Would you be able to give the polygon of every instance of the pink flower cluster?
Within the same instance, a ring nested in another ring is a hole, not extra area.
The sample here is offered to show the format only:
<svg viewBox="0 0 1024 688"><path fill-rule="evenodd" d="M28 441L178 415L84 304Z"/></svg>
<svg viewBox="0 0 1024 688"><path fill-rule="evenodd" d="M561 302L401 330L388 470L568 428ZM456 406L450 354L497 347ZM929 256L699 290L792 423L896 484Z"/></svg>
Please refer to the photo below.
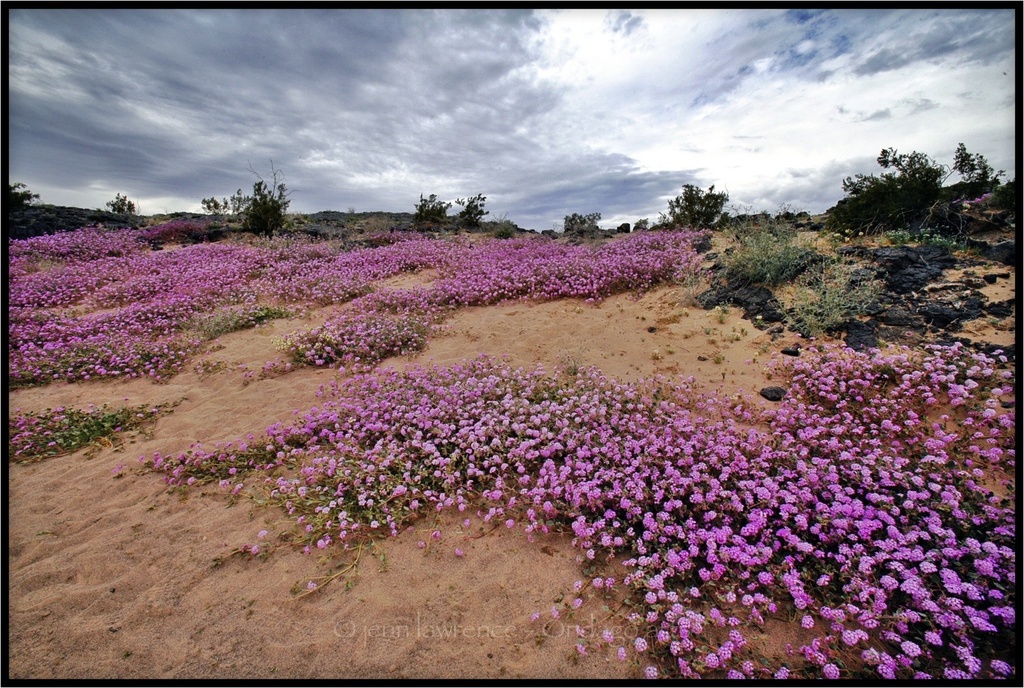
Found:
<svg viewBox="0 0 1024 688"><path fill-rule="evenodd" d="M432 287L370 293L354 300L344 314L312 330L294 333L286 337L282 347L296 362L327 366L334 363L373 365L387 356L419 350L425 345L428 333L459 307L489 305L513 299L538 300L581 298L596 302L614 293L629 291L641 292L670 279L698 272L701 259L691 246L700 233L688 232L642 233L595 248L567 245L537 238L485 242L471 245L440 242L404 241L388 249L406 271L435 266L441 275ZM367 258L365 251L340 256L329 266L320 266L334 281L319 276L311 281L335 285L319 289L342 289L350 298L369 285L356 286L342 276L355 274L380 279L370 268L342 269L341 263L359 264Z"/></svg>
<svg viewBox="0 0 1024 688"><path fill-rule="evenodd" d="M150 252L136 240L147 236L135 230L82 230L10 243L8 371L15 385L126 376L164 380L183 369L186 358L198 351L202 342L188 335L188 326L200 315L236 303L335 304L357 299L345 316L315 331L291 336L285 346L297 361L305 363L360 362L367 366L386 356L421 349L430 328L458 306L486 304L512 298L552 299L571 296L596 299L627 289L642 290L675 275L696 270L700 259L690 246L696 234L689 232L638 235L594 249L568 246L540 238L474 243L400 235L378 247L346 250L344 244L283 238L267 241L194 245L167 252ZM400 273L435 268L441 276L434 288L374 294L375 283ZM193 222L163 227L172 233L194 230Z"/></svg>
<svg viewBox="0 0 1024 688"><path fill-rule="evenodd" d="M440 264L460 246L419 238L396 242L380 248L340 252L340 245L283 239L253 244L224 243L189 246L170 252L151 252L138 242L138 230L86 229L49 236L15 241L9 243L8 330L8 372L13 385L45 384L57 380L73 381L106 377L148 377L160 381L182 370L186 360L202 343L187 334L194 317L228 305L260 302L317 303L342 302L371 290L375 281L403 272Z"/></svg>
<svg viewBox="0 0 1024 688"><path fill-rule="evenodd" d="M791 377L789 392L777 410L754 413L755 404L695 391L689 382L659 378L628 384L609 379L595 369L556 375L510 367L485 357L461 366L359 374L324 392L330 398L291 424L268 428L262 454L249 463L271 469L264 481L272 499L284 506L311 550L379 534L397 534L414 515L448 509L475 509L484 520L515 520L529 535L564 526L590 559L600 551L623 558L653 640L645 650L663 661L660 671L675 675L755 672L744 630L796 614L816 636L797 650L805 669L789 661L787 671L809 676L841 677L850 651L859 652L869 669L888 679L946 675L985 676L1014 641L1016 594L1015 512L1011 493L989 489L1015 463L1014 412L990 413L1009 376L999 361L955 347L866 353L825 346L776 362L777 373ZM199 450L153 463L175 484L237 461L235 452ZM956 419L937 412L957 398ZM279 466L295 467L299 477L280 476ZM783 668L760 667L766 678Z"/></svg>

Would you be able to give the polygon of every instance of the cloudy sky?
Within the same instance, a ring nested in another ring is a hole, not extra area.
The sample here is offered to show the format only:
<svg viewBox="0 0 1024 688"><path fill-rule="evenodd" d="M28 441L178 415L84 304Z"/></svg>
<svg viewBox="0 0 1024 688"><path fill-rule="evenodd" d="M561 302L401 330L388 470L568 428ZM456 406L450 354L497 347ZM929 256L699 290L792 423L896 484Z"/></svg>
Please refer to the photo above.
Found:
<svg viewBox="0 0 1024 688"><path fill-rule="evenodd" d="M200 209L199 199L252 189L250 166L268 178L271 162L284 173L294 210L413 211L421 193L449 200L483 193L492 217L505 214L523 228L558 228L566 214L602 212L602 227L659 215L685 183L727 191L735 211L825 210L843 197L841 182L846 175L881 173L875 159L883 148L923 152L949 166L959 141L1013 178L1016 170L1014 9L833 9L829 11L728 9L515 11L398 9L366 10L119 10L9 9L9 175L53 204L100 208L120 192L139 202L144 214Z"/></svg>

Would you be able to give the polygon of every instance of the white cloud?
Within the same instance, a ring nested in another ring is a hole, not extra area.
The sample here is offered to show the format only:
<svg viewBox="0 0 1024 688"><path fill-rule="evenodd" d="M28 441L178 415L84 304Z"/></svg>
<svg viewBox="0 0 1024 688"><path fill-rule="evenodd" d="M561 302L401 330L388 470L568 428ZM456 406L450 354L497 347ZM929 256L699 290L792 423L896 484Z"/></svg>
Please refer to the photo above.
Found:
<svg viewBox="0 0 1024 688"><path fill-rule="evenodd" d="M735 203L765 210L788 204L817 213L839 200L843 176L879 172L874 157L885 147L920 150L947 164L960 141L1001 169L1015 169L1015 62L1012 12L980 10L726 10L712 9L565 10L530 12L391 10L10 11L9 173L51 202L98 207L121 191L152 208L198 209L198 199L251 186L248 164L263 170L271 159L286 172L295 210L356 209L411 211L421 193L450 198L484 193L490 208L525 226L546 229L571 212L602 212L606 225L657 215L685 182L728 189Z"/></svg>

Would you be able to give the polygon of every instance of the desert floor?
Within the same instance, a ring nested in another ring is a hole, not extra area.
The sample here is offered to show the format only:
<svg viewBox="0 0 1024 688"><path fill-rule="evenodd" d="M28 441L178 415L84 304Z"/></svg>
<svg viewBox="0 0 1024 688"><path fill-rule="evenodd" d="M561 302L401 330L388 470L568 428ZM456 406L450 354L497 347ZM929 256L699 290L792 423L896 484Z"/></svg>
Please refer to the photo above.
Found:
<svg viewBox="0 0 1024 688"><path fill-rule="evenodd" d="M321 321L339 309L329 308L220 337L221 348L196 360L222 364L219 371L202 375L190 369L164 384L136 381L52 385L8 392L9 410L37 411L58 406L175 404L173 411L122 444L8 468L8 660L9 678L60 679L109 678L534 678L627 679L643 673L636 663L617 661L610 649L578 657L576 625L592 632L611 627L630 639L628 621L606 599L592 598L568 620L552 620L548 610L571 592L584 569L568 533L538 536L530 543L523 533L455 515L439 516L440 542L428 538L436 523L425 518L398 536L357 552L306 555L273 539L288 523L281 512L243 498L233 503L219 487L184 492L168 490L161 475L141 466L140 456L182 453L197 441L208 446L245 437L317 404L316 391L337 374L331 369L302 368L275 378L245 380L244 373L284 357L272 344L275 337ZM770 381L764 365L784 347L801 343L790 331L774 340L733 310L723 316L686 304L679 287L661 287L642 296L616 295L595 306L581 302L517 303L463 310L417 356L387 359L381 366L445 365L483 353L507 356L512 364L553 368L568 362L599 367L607 376L633 380L657 375L692 376L701 384L770 404L756 395ZM787 640L799 641L801 628L771 623L756 641L771 655ZM269 557L233 555L265 528ZM423 273L390 280L382 288L425 284L432 275ZM295 595L306 583L346 572L311 595Z"/></svg>

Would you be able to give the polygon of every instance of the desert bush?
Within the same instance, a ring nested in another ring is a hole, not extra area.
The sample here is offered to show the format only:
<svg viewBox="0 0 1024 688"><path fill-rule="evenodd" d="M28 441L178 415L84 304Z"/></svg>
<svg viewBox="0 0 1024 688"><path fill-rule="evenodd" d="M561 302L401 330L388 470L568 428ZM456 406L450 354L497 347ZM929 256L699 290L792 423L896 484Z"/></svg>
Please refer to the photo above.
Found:
<svg viewBox="0 0 1024 688"><path fill-rule="evenodd" d="M136 215L138 208L137 204L121 194L119 192L113 200L107 202L106 206L111 212L121 214Z"/></svg>
<svg viewBox="0 0 1024 688"><path fill-rule="evenodd" d="M416 207L413 220L415 224L439 223L445 223L447 220L447 211L451 207L451 203L438 200L436 194L431 194L428 198L424 198L421 193L419 202Z"/></svg>
<svg viewBox="0 0 1024 688"><path fill-rule="evenodd" d="M564 217L563 224L563 231L566 233L572 233L599 230L598 222L601 220L601 213L592 213L585 215L574 213Z"/></svg>
<svg viewBox="0 0 1024 688"><path fill-rule="evenodd" d="M792 279L801 273L817 259L817 254L806 246L798 242L796 229L779 219L769 218L760 222L749 220L732 228L739 245L725 258L726 271L729 278L768 285L777 285Z"/></svg>
<svg viewBox="0 0 1024 688"><path fill-rule="evenodd" d="M270 185L257 173L250 167L250 171L258 177L258 181L254 183L252 196L243 210L244 216L243 226L247 230L259 235L272 236L274 232L284 227L285 221L285 213L290 203L281 171L274 168L271 160L272 179Z"/></svg>
<svg viewBox="0 0 1024 688"><path fill-rule="evenodd" d="M253 328L273 319L288 317L292 313L287 309L276 306L264 304L249 304L242 306L229 306L209 312L198 314L186 325L187 329L195 330L204 340L211 340L228 333Z"/></svg>
<svg viewBox="0 0 1024 688"><path fill-rule="evenodd" d="M827 261L807 271L797 279L793 296L790 323L798 331L805 336L814 337L834 330L852 318L863 313L868 306L877 299L882 290L881 283L872 278L865 278L854 265L836 261Z"/></svg>
<svg viewBox="0 0 1024 688"><path fill-rule="evenodd" d="M636 221L633 226L632 229L633 232L644 231L648 230L650 226L649 218L643 218Z"/></svg>
<svg viewBox="0 0 1024 688"><path fill-rule="evenodd" d="M512 239L516 234L516 226L508 220L497 223L492 231L492 236L497 239Z"/></svg>
<svg viewBox="0 0 1024 688"><path fill-rule="evenodd" d="M891 244L899 246L913 243L938 246L951 251L965 250L967 246L965 238L960 236L952 236L935 229L926 228L916 231L905 228L888 232L885 236Z"/></svg>
<svg viewBox="0 0 1024 688"><path fill-rule="evenodd" d="M471 228L477 228L479 227L483 217L490 212L483 210L486 197L481 194L468 199L457 199L455 203L464 208L459 213L457 217L459 224L464 227Z"/></svg>
<svg viewBox="0 0 1024 688"><path fill-rule="evenodd" d="M1017 202L1016 181L1015 179L995 187L989 202L993 207L1008 210L1015 215L1017 210Z"/></svg>
<svg viewBox="0 0 1024 688"><path fill-rule="evenodd" d="M357 226L360 233L378 234L387 232L391 229L392 223L390 215L386 213L376 213L366 217Z"/></svg>
<svg viewBox="0 0 1024 688"><path fill-rule="evenodd" d="M183 243L187 242L198 243L207 238L211 230L220 228L207 220L177 219L148 227L141 232L139 236L143 241L161 243Z"/></svg>
<svg viewBox="0 0 1024 688"><path fill-rule="evenodd" d="M226 209L228 206L228 200L226 197L221 200L219 200L214 197L204 198L201 200L201 204L205 212L212 214L226 214Z"/></svg>
<svg viewBox="0 0 1024 688"><path fill-rule="evenodd" d="M715 227L729 198L727 192L714 193L714 185L710 186L706 192L694 185L688 184L682 186L682 194L668 201L668 212L660 214L658 225L664 227L690 227L702 229L710 229Z"/></svg>
<svg viewBox="0 0 1024 688"><path fill-rule="evenodd" d="M968 198L975 198L991 191L999 185L999 178L1004 175L1004 171L996 172L981 154L970 154L963 143L959 143L955 153L953 170L961 175L961 181L951 187L957 196Z"/></svg>
<svg viewBox="0 0 1024 688"><path fill-rule="evenodd" d="M167 410L165 406L142 405L134 407L119 407L111 409L106 404L98 408L91 406L87 409L80 409L60 407L33 414L19 411L8 418L8 462L27 463L68 454L82 448L88 447L87 455L114 443L110 440L125 432L136 431L152 423Z"/></svg>
<svg viewBox="0 0 1024 688"><path fill-rule="evenodd" d="M18 182L19 183L9 184L7 207L8 211L21 209L31 205L34 201L39 199L39 194L32 193L24 183Z"/></svg>
<svg viewBox="0 0 1024 688"><path fill-rule="evenodd" d="M846 195L830 212L827 224L829 228L847 236L861 233L871 235L939 220L949 214L945 210L955 199L974 196L993 190L999 183L998 179L1004 172L995 173L982 155L968 153L962 142L957 148L954 165L950 168L938 163L924 153L914 151L909 154L900 154L894 147L882 150L876 161L883 169L892 170L879 176L858 174L843 181L842 187ZM961 175L961 181L948 187L942 185L954 171Z"/></svg>
<svg viewBox="0 0 1024 688"><path fill-rule="evenodd" d="M252 197L244 195L240 188L229 198L225 197L219 200L214 197L206 198L202 199L201 203L206 213L212 214L238 216L243 213L251 201Z"/></svg>
<svg viewBox="0 0 1024 688"><path fill-rule="evenodd" d="M708 275L702 271L694 271L679 275L673 282L680 288L678 295L678 302L681 306L688 307L702 307L697 297L708 288Z"/></svg>

